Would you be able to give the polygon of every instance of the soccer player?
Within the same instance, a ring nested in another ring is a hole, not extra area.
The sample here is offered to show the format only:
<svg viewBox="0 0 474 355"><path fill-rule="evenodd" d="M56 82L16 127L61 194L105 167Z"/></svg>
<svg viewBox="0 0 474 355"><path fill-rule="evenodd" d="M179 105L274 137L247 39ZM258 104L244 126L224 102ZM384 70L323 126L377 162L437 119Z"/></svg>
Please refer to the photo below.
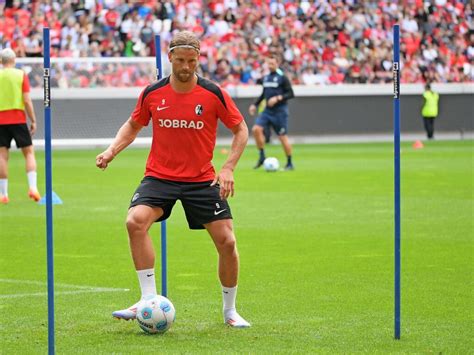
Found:
<svg viewBox="0 0 474 355"><path fill-rule="evenodd" d="M200 42L194 34L186 30L176 34L170 43L168 55L172 68L171 75L144 89L131 116L119 130L112 144L95 159L97 167L105 169L116 156L135 139L139 131L152 120L153 126L153 139L146 167L145 176L132 197L126 222L133 261L137 272L143 298L156 294L155 275L155 255L149 231L153 223L167 219L177 199L181 200L190 229L206 229L213 241L219 254L218 272L222 287L224 322L233 327L250 327L249 323L238 314L235 305L239 265L239 256L237 251L230 207L226 199L234 194L234 181L233 172L248 141L248 127L229 94L212 82L196 75L200 51ZM215 171L211 162L216 141L218 118L233 132L232 146L228 157L219 172ZM126 309L113 312L114 317L127 320L136 318L137 303Z"/></svg>
<svg viewBox="0 0 474 355"><path fill-rule="evenodd" d="M9 151L12 140L15 140L16 145L22 152L24 156L29 187L28 196L35 201L39 201L41 198L37 188L37 183L36 160L31 136L36 132L36 118L30 94L30 87L28 77L22 70L15 68L15 53L11 48L2 49L1 58L3 69L0 69L0 183L0 204L6 204L9 202L8 191L8 167ZM30 126L28 129L26 113L30 120Z"/></svg>
<svg viewBox="0 0 474 355"><path fill-rule="evenodd" d="M249 107L249 112L252 116L256 114L257 108L262 100L266 99L266 106L261 115L257 117L256 122L252 129L256 144L260 154L258 161L254 168L259 168L263 163L265 159L265 154L264 150L265 140L264 127L271 125L278 136L287 157L287 163L284 170L293 170L294 168L292 161L292 147L288 139L288 114L289 114L287 101L294 97L293 89L289 80L278 67L278 61L275 55L271 55L267 57L267 63L270 73L263 78L263 89L262 93L255 103Z"/></svg>

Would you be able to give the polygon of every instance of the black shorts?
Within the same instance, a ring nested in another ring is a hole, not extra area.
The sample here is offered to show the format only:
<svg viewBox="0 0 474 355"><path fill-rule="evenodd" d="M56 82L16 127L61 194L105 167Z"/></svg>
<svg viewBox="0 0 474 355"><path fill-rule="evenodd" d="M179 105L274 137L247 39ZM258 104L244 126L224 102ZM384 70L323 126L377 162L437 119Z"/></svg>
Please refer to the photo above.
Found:
<svg viewBox="0 0 474 355"><path fill-rule="evenodd" d="M227 201L220 198L220 189L218 185L210 186L212 181L200 182L179 182L155 178L155 177L148 176L144 178L131 199L130 208L139 205L146 205L152 207L158 207L162 208L164 212L163 216L156 221L157 222L167 219L170 216L173 206L179 198L183 206L188 224L190 229L204 229L203 225L217 220L228 219L232 219L230 207Z"/></svg>
<svg viewBox="0 0 474 355"><path fill-rule="evenodd" d="M11 142L14 138L17 148L23 148L32 145L32 141L30 133L27 124L7 124L5 125L0 125L0 147L6 147L9 149L11 146Z"/></svg>

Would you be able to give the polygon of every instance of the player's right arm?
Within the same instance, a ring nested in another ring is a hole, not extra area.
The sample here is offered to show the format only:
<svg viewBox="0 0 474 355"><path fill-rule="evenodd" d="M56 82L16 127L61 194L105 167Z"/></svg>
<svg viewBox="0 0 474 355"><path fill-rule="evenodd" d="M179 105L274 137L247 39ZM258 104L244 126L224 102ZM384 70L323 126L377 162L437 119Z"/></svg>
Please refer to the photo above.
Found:
<svg viewBox="0 0 474 355"><path fill-rule="evenodd" d="M24 75L23 82L22 86L23 98L25 110L27 115L30 120L30 134L33 135L36 131L36 117L32 101L30 94L30 85L28 77L25 73Z"/></svg>
<svg viewBox="0 0 474 355"><path fill-rule="evenodd" d="M134 110L129 118L122 126L119 130L112 144L102 153L96 157L96 166L102 169L106 169L109 163L124 149L134 141L137 135L144 126L148 125L150 118L150 113L145 99L146 93L149 88L148 86L141 93L138 99Z"/></svg>
<svg viewBox="0 0 474 355"><path fill-rule="evenodd" d="M130 117L122 126L119 130L114 140L108 148L103 152L96 157L96 167L103 169L107 168L108 164L124 149L134 141L137 135L144 126L139 123L135 121Z"/></svg>
<svg viewBox="0 0 474 355"><path fill-rule="evenodd" d="M249 114L252 116L254 116L257 112L258 107L261 102L265 99L264 93L264 89L261 94L257 100L252 104L250 105L249 110Z"/></svg>

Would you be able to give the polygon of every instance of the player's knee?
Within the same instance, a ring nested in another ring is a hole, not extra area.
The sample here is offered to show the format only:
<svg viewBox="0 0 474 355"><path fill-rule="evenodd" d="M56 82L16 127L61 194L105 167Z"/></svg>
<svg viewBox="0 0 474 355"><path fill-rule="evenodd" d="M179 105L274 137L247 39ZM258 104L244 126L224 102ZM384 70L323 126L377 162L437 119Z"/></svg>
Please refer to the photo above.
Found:
<svg viewBox="0 0 474 355"><path fill-rule="evenodd" d="M146 231L146 223L134 214L132 213L127 216L126 222L126 226L130 236L132 237L134 235L138 232L142 232Z"/></svg>
<svg viewBox="0 0 474 355"><path fill-rule="evenodd" d="M278 136L279 140L283 143L289 143L288 136L285 134L280 135Z"/></svg>
<svg viewBox="0 0 474 355"><path fill-rule="evenodd" d="M25 147L24 147L21 149L25 157L30 157L30 156L34 157L34 150L32 145L29 146Z"/></svg>
<svg viewBox="0 0 474 355"><path fill-rule="evenodd" d="M252 128L252 132L255 133L262 133L263 131L263 127L262 127L258 125L254 125Z"/></svg>
<svg viewBox="0 0 474 355"><path fill-rule="evenodd" d="M222 239L222 240L219 244L219 252L225 254L234 254L236 251L236 242L235 237L232 235L227 237Z"/></svg>

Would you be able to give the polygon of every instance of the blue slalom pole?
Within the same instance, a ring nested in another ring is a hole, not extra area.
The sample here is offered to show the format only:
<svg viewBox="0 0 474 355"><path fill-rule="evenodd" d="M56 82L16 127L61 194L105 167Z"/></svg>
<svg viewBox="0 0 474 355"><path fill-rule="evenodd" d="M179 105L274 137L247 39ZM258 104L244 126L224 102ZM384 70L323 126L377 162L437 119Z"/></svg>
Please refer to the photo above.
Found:
<svg viewBox="0 0 474 355"><path fill-rule="evenodd" d="M167 297L167 229L166 220L161 222L161 266L162 274L161 272L162 289L161 294L165 297ZM155 35L155 49L156 71L156 77L157 81L161 79L162 75L161 49L160 35Z"/></svg>
<svg viewBox="0 0 474 355"><path fill-rule="evenodd" d="M55 354L55 335L54 312L54 284L53 231L52 176L51 131L51 109L50 105L51 101L50 88L50 37L49 28L43 28L44 71L43 76L44 92L45 144L45 164L46 186L46 220L47 242L47 276L48 298L48 354Z"/></svg>
<svg viewBox="0 0 474 355"><path fill-rule="evenodd" d="M162 295L167 298L167 226L166 221L162 221L161 224L161 251L162 273Z"/></svg>
<svg viewBox="0 0 474 355"><path fill-rule="evenodd" d="M395 301L395 339L400 339L401 333L401 257L401 195L400 186L401 182L400 175L400 59L399 38L400 32L398 24L393 27L393 72L394 94L393 106L394 122L394 199L395 249L395 283L394 287L395 291L394 297Z"/></svg>
<svg viewBox="0 0 474 355"><path fill-rule="evenodd" d="M158 82L161 79L162 75L162 71L161 52L161 44L160 35L155 35L155 51L156 71L156 78Z"/></svg>

